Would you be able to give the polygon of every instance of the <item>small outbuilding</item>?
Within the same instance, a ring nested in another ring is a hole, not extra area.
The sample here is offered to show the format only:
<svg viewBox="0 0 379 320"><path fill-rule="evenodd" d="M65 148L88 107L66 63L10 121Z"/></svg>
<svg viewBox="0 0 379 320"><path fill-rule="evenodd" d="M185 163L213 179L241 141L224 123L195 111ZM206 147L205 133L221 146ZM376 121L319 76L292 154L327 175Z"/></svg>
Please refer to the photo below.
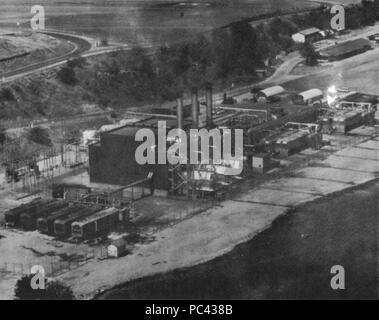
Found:
<svg viewBox="0 0 379 320"><path fill-rule="evenodd" d="M253 173L263 174L279 166L280 165L280 161L274 161L271 157L270 153L260 153L256 154L253 154L252 159L252 163Z"/></svg>
<svg viewBox="0 0 379 320"><path fill-rule="evenodd" d="M310 29L306 29L292 35L292 39L297 43L307 43L305 42L311 43L316 42L322 39L323 37L320 29L316 28L308 28Z"/></svg>
<svg viewBox="0 0 379 320"><path fill-rule="evenodd" d="M321 103L323 99L323 93L320 89L314 88L316 89L311 89L300 93L294 96L292 101L296 104L305 105L309 105L317 103Z"/></svg>
<svg viewBox="0 0 379 320"><path fill-rule="evenodd" d="M277 97L285 92L285 90L283 87L279 86L275 86L264 89L258 92L257 96L257 100L260 102L262 102L277 98Z"/></svg>
<svg viewBox="0 0 379 320"><path fill-rule="evenodd" d="M108 250L108 257L113 258L117 258L123 256L127 251L127 242L123 239L119 239L114 241L108 246L107 252Z"/></svg>

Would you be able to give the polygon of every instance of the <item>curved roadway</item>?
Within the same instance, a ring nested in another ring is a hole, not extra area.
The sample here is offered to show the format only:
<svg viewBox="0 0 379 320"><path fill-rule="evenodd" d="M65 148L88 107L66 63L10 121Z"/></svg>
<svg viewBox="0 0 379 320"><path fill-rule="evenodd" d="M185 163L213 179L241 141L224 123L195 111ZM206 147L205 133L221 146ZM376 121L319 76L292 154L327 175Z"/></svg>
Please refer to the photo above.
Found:
<svg viewBox="0 0 379 320"><path fill-rule="evenodd" d="M60 56L52 58L39 62L14 70L2 73L2 82L8 82L24 76L58 66L65 63L69 60L81 56L90 56L97 55L128 48L128 47L124 45L110 46L94 50L91 41L91 39L65 33L61 33L53 31L45 31L44 34L50 35L56 38L63 39L71 43L74 47L71 51Z"/></svg>

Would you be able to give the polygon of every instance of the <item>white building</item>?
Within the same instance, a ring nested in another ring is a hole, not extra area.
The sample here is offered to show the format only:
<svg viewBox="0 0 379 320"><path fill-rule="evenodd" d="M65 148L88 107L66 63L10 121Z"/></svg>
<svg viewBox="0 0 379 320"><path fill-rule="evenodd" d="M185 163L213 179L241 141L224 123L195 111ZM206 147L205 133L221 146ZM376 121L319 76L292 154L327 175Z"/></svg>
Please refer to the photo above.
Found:
<svg viewBox="0 0 379 320"><path fill-rule="evenodd" d="M294 103L304 105L308 105L316 103L320 103L321 105L323 98L323 93L320 89L314 88L316 89L311 89L300 93L296 95L293 99Z"/></svg>
<svg viewBox="0 0 379 320"><path fill-rule="evenodd" d="M121 256L126 253L127 250L126 241L122 239L117 239L119 240L116 240L111 244L108 246L108 257L115 258L117 258Z"/></svg>
<svg viewBox="0 0 379 320"><path fill-rule="evenodd" d="M322 39L322 34L320 29L316 28L310 28L301 31L297 33L292 35L292 38L295 42L300 43L310 42L311 43L318 41Z"/></svg>
<svg viewBox="0 0 379 320"><path fill-rule="evenodd" d="M279 86L273 86L260 91L257 95L257 99L259 102L263 102L269 100L269 99L282 94L285 93L285 89L283 87Z"/></svg>

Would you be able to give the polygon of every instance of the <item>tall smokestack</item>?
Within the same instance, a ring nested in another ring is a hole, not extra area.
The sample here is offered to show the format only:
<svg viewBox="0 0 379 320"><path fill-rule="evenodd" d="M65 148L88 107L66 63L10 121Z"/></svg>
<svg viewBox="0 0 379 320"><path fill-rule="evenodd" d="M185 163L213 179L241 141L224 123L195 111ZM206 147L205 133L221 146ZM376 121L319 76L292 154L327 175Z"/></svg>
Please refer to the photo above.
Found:
<svg viewBox="0 0 379 320"><path fill-rule="evenodd" d="M212 87L210 84L207 86L206 95L206 119L207 127L212 127L213 123L213 96Z"/></svg>
<svg viewBox="0 0 379 320"><path fill-rule="evenodd" d="M193 88L192 91L192 124L193 128L197 129L199 126L199 110L198 99L198 95L197 88Z"/></svg>
<svg viewBox="0 0 379 320"><path fill-rule="evenodd" d="M177 99L177 125L178 129L183 129L183 123L184 119L183 112L183 99L182 97Z"/></svg>

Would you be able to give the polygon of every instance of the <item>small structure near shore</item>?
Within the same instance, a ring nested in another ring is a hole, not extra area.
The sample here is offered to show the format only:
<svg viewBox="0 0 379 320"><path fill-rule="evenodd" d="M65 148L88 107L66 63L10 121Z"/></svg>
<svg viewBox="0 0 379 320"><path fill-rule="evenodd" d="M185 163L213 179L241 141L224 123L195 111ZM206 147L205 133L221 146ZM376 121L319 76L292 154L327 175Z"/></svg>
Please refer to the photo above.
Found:
<svg viewBox="0 0 379 320"><path fill-rule="evenodd" d="M108 257L113 258L118 258L126 254L127 250L127 242L123 239L119 239L117 240L116 240L109 245L108 248L107 253L108 251Z"/></svg>

